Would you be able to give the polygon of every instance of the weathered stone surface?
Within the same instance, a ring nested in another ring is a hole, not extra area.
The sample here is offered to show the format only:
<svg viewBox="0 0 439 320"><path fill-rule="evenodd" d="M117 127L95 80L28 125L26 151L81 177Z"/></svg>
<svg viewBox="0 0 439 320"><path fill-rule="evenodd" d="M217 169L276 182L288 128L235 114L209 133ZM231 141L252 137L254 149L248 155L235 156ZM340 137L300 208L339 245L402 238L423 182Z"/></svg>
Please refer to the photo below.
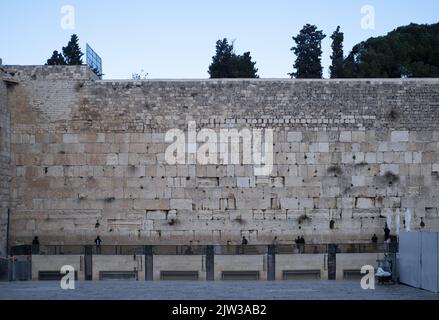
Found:
<svg viewBox="0 0 439 320"><path fill-rule="evenodd" d="M93 243L96 220L100 221L100 235L108 243L179 243L193 241L204 243L238 242L242 235L248 236L252 243L270 242L276 234L280 240L290 241L302 233L306 238L315 237L320 241L369 241L373 233L382 234L384 220L377 217L386 213L386 208L412 208L412 229L419 229L422 217L427 229L438 229L439 148L439 79L375 80L187 80L165 81L100 81L85 67L4 67L18 83L10 85L0 81L0 124L1 132L0 165L0 252L4 248L7 208L11 209L11 244L29 243L36 234L43 243ZM172 128L187 132L189 121L196 121L197 129L212 129L217 133L226 128L254 130L270 128L274 130L273 169L267 176L255 176L253 165L228 163L195 164L194 154L188 155L184 164L167 164L165 153L170 143L165 141L165 133ZM335 230L328 228L331 218L337 221ZM1 78L12 77L4 73Z"/></svg>
<svg viewBox="0 0 439 320"><path fill-rule="evenodd" d="M6 254L6 244L8 209L10 207L11 189L11 179L12 171L16 171L10 166L11 156L10 144L11 142L10 113L7 101L7 83L1 80L5 75L3 71L0 68L0 257L5 256ZM23 136L23 143L29 143L34 142L34 136ZM19 169L19 173L24 171L24 169Z"/></svg>

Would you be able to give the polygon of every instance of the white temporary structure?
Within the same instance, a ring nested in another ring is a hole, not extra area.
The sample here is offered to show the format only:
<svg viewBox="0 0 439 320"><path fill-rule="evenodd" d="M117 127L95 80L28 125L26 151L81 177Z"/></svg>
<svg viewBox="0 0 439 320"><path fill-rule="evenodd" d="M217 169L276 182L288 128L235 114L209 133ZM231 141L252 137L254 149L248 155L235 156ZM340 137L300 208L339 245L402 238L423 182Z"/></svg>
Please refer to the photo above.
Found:
<svg viewBox="0 0 439 320"><path fill-rule="evenodd" d="M415 287L435 292L439 292L439 232L401 232L399 239L399 274L400 282Z"/></svg>

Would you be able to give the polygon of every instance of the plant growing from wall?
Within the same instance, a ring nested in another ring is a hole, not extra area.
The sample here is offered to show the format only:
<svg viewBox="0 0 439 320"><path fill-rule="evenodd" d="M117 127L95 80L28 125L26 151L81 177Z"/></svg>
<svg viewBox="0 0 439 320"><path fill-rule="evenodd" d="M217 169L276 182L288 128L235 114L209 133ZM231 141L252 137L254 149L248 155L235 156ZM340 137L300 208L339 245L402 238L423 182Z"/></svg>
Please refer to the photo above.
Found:
<svg viewBox="0 0 439 320"><path fill-rule="evenodd" d="M238 215L240 216L238 216L233 220L236 222L240 224L245 224L245 220L241 217L243 216Z"/></svg>
<svg viewBox="0 0 439 320"><path fill-rule="evenodd" d="M386 181L389 185L391 185L399 181L399 176L390 171L386 171L388 172L385 172L384 177Z"/></svg>
<svg viewBox="0 0 439 320"><path fill-rule="evenodd" d="M336 176L342 175L342 171L343 172L340 166L338 165L333 165L327 168L327 172L330 174L334 174Z"/></svg>
<svg viewBox="0 0 439 320"><path fill-rule="evenodd" d="M131 79L134 80L146 80L148 75L148 73L146 73L143 69L139 72L141 73L133 73Z"/></svg>
<svg viewBox="0 0 439 320"><path fill-rule="evenodd" d="M388 118L393 121L395 121L399 116L398 112L394 109L392 109L388 114Z"/></svg>
<svg viewBox="0 0 439 320"><path fill-rule="evenodd" d="M301 224L308 221L311 221L311 217L310 217L305 213L298 217L298 223Z"/></svg>

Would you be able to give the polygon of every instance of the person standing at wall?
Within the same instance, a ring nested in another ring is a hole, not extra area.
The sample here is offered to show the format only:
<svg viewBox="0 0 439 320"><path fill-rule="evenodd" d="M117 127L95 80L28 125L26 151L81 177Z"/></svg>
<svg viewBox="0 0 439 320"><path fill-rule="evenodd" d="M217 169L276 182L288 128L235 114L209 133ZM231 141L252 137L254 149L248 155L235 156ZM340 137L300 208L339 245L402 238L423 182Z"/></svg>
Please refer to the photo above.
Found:
<svg viewBox="0 0 439 320"><path fill-rule="evenodd" d="M99 234L95 240L94 240L96 247L96 253L99 254L101 253L101 247L102 239L101 241Z"/></svg>
<svg viewBox="0 0 439 320"><path fill-rule="evenodd" d="M377 247L378 238L376 234L373 234L372 238L371 239L373 245L373 249L375 249L376 251Z"/></svg>
<svg viewBox="0 0 439 320"><path fill-rule="evenodd" d="M248 243L248 241L245 237L244 235L242 238L242 247L241 245L242 249L242 254L244 254L244 248Z"/></svg>
<svg viewBox="0 0 439 320"><path fill-rule="evenodd" d="M295 246L296 244L294 251L292 252L296 253L300 253L300 238L298 235L297 238L293 241L295 241Z"/></svg>
<svg viewBox="0 0 439 320"><path fill-rule="evenodd" d="M384 242L387 243L390 241L390 229L388 227L387 222L384 229Z"/></svg>
<svg viewBox="0 0 439 320"><path fill-rule="evenodd" d="M314 249L313 248L313 253L316 254L318 253L318 245L317 247L318 242L316 238L317 237L313 237L312 242Z"/></svg>
<svg viewBox="0 0 439 320"><path fill-rule="evenodd" d="M35 236L32 242L32 254L39 254L40 250L40 244L38 236Z"/></svg>
<svg viewBox="0 0 439 320"><path fill-rule="evenodd" d="M303 234L300 238L300 253L304 253L305 249L305 240Z"/></svg>
<svg viewBox="0 0 439 320"><path fill-rule="evenodd" d="M373 233L373 237L371 239L372 243L376 244L378 242L378 238L375 233L374 235Z"/></svg>

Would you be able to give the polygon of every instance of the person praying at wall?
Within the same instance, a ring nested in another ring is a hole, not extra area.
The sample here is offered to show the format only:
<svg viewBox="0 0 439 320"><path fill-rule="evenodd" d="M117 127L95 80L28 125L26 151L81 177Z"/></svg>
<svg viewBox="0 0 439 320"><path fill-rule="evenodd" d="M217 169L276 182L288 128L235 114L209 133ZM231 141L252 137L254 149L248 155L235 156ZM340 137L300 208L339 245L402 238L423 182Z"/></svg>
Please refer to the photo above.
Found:
<svg viewBox="0 0 439 320"><path fill-rule="evenodd" d="M376 251L377 247L378 238L376 234L373 234L372 238L371 239L373 246L373 247Z"/></svg>
<svg viewBox="0 0 439 320"><path fill-rule="evenodd" d="M298 235L297 238L293 241L295 241L296 247L294 250L294 253L300 253L300 238Z"/></svg>
<svg viewBox="0 0 439 320"><path fill-rule="evenodd" d="M276 235L272 241L272 246L275 253L277 251L277 247L279 243L278 238Z"/></svg>
<svg viewBox="0 0 439 320"><path fill-rule="evenodd" d="M313 253L316 254L318 253L318 248L317 246L318 242L316 238L317 237L313 237L312 241L313 247L314 245Z"/></svg>
<svg viewBox="0 0 439 320"><path fill-rule="evenodd" d="M32 242L32 253L35 254L39 254L39 245L40 245L38 236L35 236Z"/></svg>
<svg viewBox="0 0 439 320"><path fill-rule="evenodd" d="M384 242L388 243L390 239L390 229L388 227L387 222L384 229Z"/></svg>
<svg viewBox="0 0 439 320"><path fill-rule="evenodd" d="M245 237L244 235L242 238L241 253L242 254L244 254L244 249L245 251L244 247L248 244L248 241Z"/></svg>
<svg viewBox="0 0 439 320"><path fill-rule="evenodd" d="M190 245L186 248L185 254L188 255L192 255L193 253L192 248L192 244Z"/></svg>
<svg viewBox="0 0 439 320"><path fill-rule="evenodd" d="M302 235L299 240L300 240L300 253L304 253L305 249L305 240L303 235Z"/></svg>
<svg viewBox="0 0 439 320"><path fill-rule="evenodd" d="M102 239L101 241L99 234L96 239L94 241L96 245L96 250L99 255L101 252L101 247Z"/></svg>

